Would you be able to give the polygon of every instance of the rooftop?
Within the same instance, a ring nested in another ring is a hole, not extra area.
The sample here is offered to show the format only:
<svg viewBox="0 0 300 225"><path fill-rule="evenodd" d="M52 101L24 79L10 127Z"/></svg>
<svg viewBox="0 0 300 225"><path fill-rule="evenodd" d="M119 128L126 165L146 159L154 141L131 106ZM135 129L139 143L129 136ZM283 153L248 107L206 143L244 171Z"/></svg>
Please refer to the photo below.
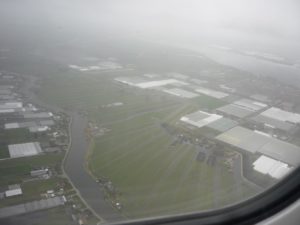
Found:
<svg viewBox="0 0 300 225"><path fill-rule="evenodd" d="M206 112L201 111L197 111L197 112L192 113L185 116L180 119L182 121L189 124L197 127L200 128L209 124L223 117L220 115L214 114L210 114Z"/></svg>
<svg viewBox="0 0 300 225"><path fill-rule="evenodd" d="M273 107L261 113L262 116L268 117L276 120L293 123L296 124L296 123L300 123L300 114L295 113L282 110L278 108Z"/></svg>
<svg viewBox="0 0 300 225"><path fill-rule="evenodd" d="M243 118L251 115L254 113L259 111L267 107L267 105L263 103L246 99L242 99L236 101L231 104L223 106L217 109L219 111L224 113L228 115L232 115L239 118Z"/></svg>
<svg viewBox="0 0 300 225"><path fill-rule="evenodd" d="M33 142L29 143L25 143L19 144L8 145L9 153L11 158L16 158L30 156L36 155L42 152L40 145L38 142Z"/></svg>
<svg viewBox="0 0 300 225"><path fill-rule="evenodd" d="M274 178L279 179L287 175L293 168L288 166L288 165L277 160L275 160L266 156L262 155L253 163L253 166L254 170L263 174L267 174Z"/></svg>
<svg viewBox="0 0 300 225"><path fill-rule="evenodd" d="M217 120L213 122L208 124L207 127L211 128L212 129L216 130L220 132L224 132L238 125L238 123L236 121L226 118L223 117L223 118Z"/></svg>
<svg viewBox="0 0 300 225"><path fill-rule="evenodd" d="M179 97L186 98L191 98L198 97L199 95L199 94L192 92L177 88L171 88L173 89L168 89L162 90L165 92Z"/></svg>
<svg viewBox="0 0 300 225"><path fill-rule="evenodd" d="M210 89L202 87L198 87L198 88L194 90L196 91L203 94L219 99L221 99L227 97L229 94L223 92L217 91Z"/></svg>
<svg viewBox="0 0 300 225"><path fill-rule="evenodd" d="M291 144L262 134L243 127L237 126L223 133L216 137L217 141L218 140L236 147L249 153L258 153L263 154L272 158L286 163L290 165L297 166L300 162L300 147Z"/></svg>

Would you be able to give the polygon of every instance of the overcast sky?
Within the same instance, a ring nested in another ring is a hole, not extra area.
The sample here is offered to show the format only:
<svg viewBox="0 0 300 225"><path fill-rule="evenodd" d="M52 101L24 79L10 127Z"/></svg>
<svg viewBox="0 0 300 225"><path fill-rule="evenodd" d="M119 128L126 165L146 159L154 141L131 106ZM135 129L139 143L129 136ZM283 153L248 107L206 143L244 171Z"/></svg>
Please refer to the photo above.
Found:
<svg viewBox="0 0 300 225"><path fill-rule="evenodd" d="M250 38L259 40L278 39L290 43L297 43L300 38L300 0L49 0L0 0L0 25L3 31L7 33L15 31L26 32L27 27L31 27L35 26L50 30L58 27L65 30L78 29L76 30L89 29L100 34L105 30L110 29L126 36L142 36L151 38L171 40L186 40L189 38L196 38L204 36L222 38L222 36L229 38L233 36L242 39Z"/></svg>

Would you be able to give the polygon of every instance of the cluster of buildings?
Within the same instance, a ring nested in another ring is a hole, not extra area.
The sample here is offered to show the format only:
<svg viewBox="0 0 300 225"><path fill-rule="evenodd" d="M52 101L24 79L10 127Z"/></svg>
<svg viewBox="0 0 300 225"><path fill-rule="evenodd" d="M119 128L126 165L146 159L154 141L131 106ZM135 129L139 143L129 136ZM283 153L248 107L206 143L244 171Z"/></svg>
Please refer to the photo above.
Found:
<svg viewBox="0 0 300 225"><path fill-rule="evenodd" d="M218 132L214 139L218 143L224 144L238 151L256 156L257 160L252 163L253 169L260 173L269 175L274 178L278 179L286 175L294 168L300 165L300 147L296 145L289 143L288 139L294 135L296 131L300 129L300 114L290 112L250 99L241 99L216 109L214 113L205 112L201 110L181 117L180 121L192 129L206 127Z"/></svg>
<svg viewBox="0 0 300 225"><path fill-rule="evenodd" d="M0 76L1 85L0 86L0 133L10 132L12 135L22 129L22 130L26 129L35 136L36 141L28 140L28 142L18 143L10 143L6 146L2 146L3 148L8 150L10 158L15 158L32 156L44 153L43 145L48 146L47 139L42 143L39 142L40 136L49 136L48 141L55 139L55 135L59 130L58 124L61 119L61 117L41 108L35 106L27 100L26 96L24 96L16 91L19 87L21 78L17 74L9 73L9 74L2 72Z"/></svg>
<svg viewBox="0 0 300 225"><path fill-rule="evenodd" d="M138 88L145 89L152 89L160 91L164 93L185 99L192 99L200 96L201 94L209 96L217 99L221 99L225 98L230 95L220 90L214 90L208 87L204 87L209 81L196 79L183 74L172 72L170 72L163 75L155 74L145 74L142 76L118 77L114 79L116 82ZM234 89L231 89L225 85L223 85L219 88L224 87L231 91Z"/></svg>
<svg viewBox="0 0 300 225"><path fill-rule="evenodd" d="M213 110L203 109L200 105L200 110L186 115L180 118L180 123L193 130L207 128L214 131L216 134L212 140L218 143L229 146L235 150L245 153L254 155L256 159L252 164L252 168L256 171L263 174L267 174L271 177L278 179L286 175L292 169L300 164L300 147L289 142L300 129L300 114L282 109L277 106L278 100L273 101L267 96L260 94L256 94L245 97L245 93L239 93L237 89L227 84L219 84L217 79L212 83L206 80L201 80L178 73L167 73L162 76L157 74L144 74L143 76L129 77L117 77L114 81L127 85L143 89L152 89L175 96L186 99L192 99L204 95L224 102L224 105Z"/></svg>
<svg viewBox="0 0 300 225"><path fill-rule="evenodd" d="M50 152L63 150L55 143L60 138L62 133L66 134L65 129L62 125L64 119L62 115L56 115L40 107L34 105L24 94L21 90L22 88L23 78L18 74L7 72L0 72L0 135L9 139L1 140L0 147L0 151L7 151L7 154L1 154L0 161L9 160L17 158L30 157L43 154L47 154ZM53 207L63 205L65 201L63 195L59 196L53 195L47 198L36 201L4 208L0 208L0 218ZM47 166L42 166L39 168L32 168L29 174L24 174L21 184L12 184L7 187L0 186L0 199L11 198L17 198L25 194L22 188L22 183L40 179L49 179L54 173L54 168L47 168Z"/></svg>

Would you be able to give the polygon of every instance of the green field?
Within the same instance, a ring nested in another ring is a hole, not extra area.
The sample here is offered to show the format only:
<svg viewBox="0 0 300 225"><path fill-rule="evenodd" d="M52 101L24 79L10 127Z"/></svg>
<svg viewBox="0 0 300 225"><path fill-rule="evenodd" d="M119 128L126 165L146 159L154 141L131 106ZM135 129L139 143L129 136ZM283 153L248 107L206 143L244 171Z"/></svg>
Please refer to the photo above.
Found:
<svg viewBox="0 0 300 225"><path fill-rule="evenodd" d="M59 186L57 185L62 184L67 184L65 189L70 189L71 187L66 179L60 178L50 178L52 179L42 180L29 181L27 182L21 183L21 186L23 194L19 196L11 197L3 199L0 203L0 207L2 207L14 205L36 200L40 200L41 198L41 194L46 193L48 189L49 190L57 190Z"/></svg>
<svg viewBox="0 0 300 225"><path fill-rule="evenodd" d="M51 168L59 167L64 154L60 153L62 154L51 154L20 158L14 159L10 159L1 161L0 166L0 186L6 186L11 184L20 183L22 182L22 179L30 177L30 171L34 169L37 169L41 167L53 167Z"/></svg>
<svg viewBox="0 0 300 225"><path fill-rule="evenodd" d="M251 195L253 191L244 184L236 182L233 176L221 162L214 166L209 166L196 160L197 152L193 144L183 144L171 145L175 138L160 126L164 122L175 124L181 116L202 109L213 109L226 103L209 97L203 96L193 100L181 100L152 90L142 90L121 85L113 82L113 75L127 76L128 71L116 74L88 75L73 73L67 73L50 77L43 83L39 95L46 101L68 109L83 110L88 113L89 119L97 124L110 130L105 135L95 139L91 146L88 163L89 168L96 177L104 177L110 180L118 192L118 198L124 206L123 213L130 218L136 218L194 211L216 208L238 201ZM108 108L101 107L112 102L123 102L124 106Z"/></svg>

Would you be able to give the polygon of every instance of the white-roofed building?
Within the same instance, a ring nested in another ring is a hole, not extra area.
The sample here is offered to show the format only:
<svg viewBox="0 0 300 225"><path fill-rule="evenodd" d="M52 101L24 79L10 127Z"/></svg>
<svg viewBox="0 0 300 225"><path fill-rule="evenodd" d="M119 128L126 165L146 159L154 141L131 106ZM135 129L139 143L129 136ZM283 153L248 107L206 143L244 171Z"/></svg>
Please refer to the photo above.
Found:
<svg viewBox="0 0 300 225"><path fill-rule="evenodd" d="M253 163L253 166L254 170L263 174L267 174L274 178L279 179L283 177L289 173L293 168L294 167L289 167L288 164L286 164L284 163L262 155Z"/></svg>
<svg viewBox="0 0 300 225"><path fill-rule="evenodd" d="M37 142L32 142L30 143L26 143L18 144L8 145L9 153L11 158L15 158L31 156L37 155L41 153L42 151L39 143Z"/></svg>
<svg viewBox="0 0 300 225"><path fill-rule="evenodd" d="M206 88L202 87L197 87L199 88L195 89L195 91L201 93L205 95L219 99L225 98L225 97L229 96L229 94L222 92Z"/></svg>
<svg viewBox="0 0 300 225"><path fill-rule="evenodd" d="M29 131L32 133L44 132L49 130L49 127L47 126L36 126L32 127L29 127Z"/></svg>
<svg viewBox="0 0 300 225"><path fill-rule="evenodd" d="M213 122L222 118L223 118L223 116L215 114L211 114L206 112L201 111L197 111L197 112L192 113L182 117L180 120L183 122L187 123L191 125L195 126L199 128L203 127Z"/></svg>
<svg viewBox="0 0 300 225"><path fill-rule="evenodd" d="M4 102L6 103L1 103L0 105L0 109L18 109L23 107L23 103L21 102Z"/></svg>
<svg viewBox="0 0 300 225"><path fill-rule="evenodd" d="M276 120L293 123L295 124L300 123L300 114L290 112L282 110L278 108L273 107L261 113L262 116L268 117Z"/></svg>
<svg viewBox="0 0 300 225"><path fill-rule="evenodd" d="M147 88L151 88L163 86L171 84L178 84L187 85L187 83L174 79L165 79L167 80L163 80L149 81L136 84L137 87L145 89Z"/></svg>
<svg viewBox="0 0 300 225"><path fill-rule="evenodd" d="M13 129L20 128L20 124L18 123L8 123L4 125L4 128L7 129Z"/></svg>
<svg viewBox="0 0 300 225"><path fill-rule="evenodd" d="M24 194L22 192L22 190L19 184L14 184L16 185L9 185L8 188L10 190L5 191L5 196L7 197L11 197L20 195Z"/></svg>
<svg viewBox="0 0 300 225"><path fill-rule="evenodd" d="M162 90L166 93L180 97L185 98L194 98L199 96L199 94L192 92L177 88L171 88L173 89L168 89Z"/></svg>
<svg viewBox="0 0 300 225"><path fill-rule="evenodd" d="M15 109L1 109L0 107L0 112L1 114L10 113L14 113L15 111Z"/></svg>

